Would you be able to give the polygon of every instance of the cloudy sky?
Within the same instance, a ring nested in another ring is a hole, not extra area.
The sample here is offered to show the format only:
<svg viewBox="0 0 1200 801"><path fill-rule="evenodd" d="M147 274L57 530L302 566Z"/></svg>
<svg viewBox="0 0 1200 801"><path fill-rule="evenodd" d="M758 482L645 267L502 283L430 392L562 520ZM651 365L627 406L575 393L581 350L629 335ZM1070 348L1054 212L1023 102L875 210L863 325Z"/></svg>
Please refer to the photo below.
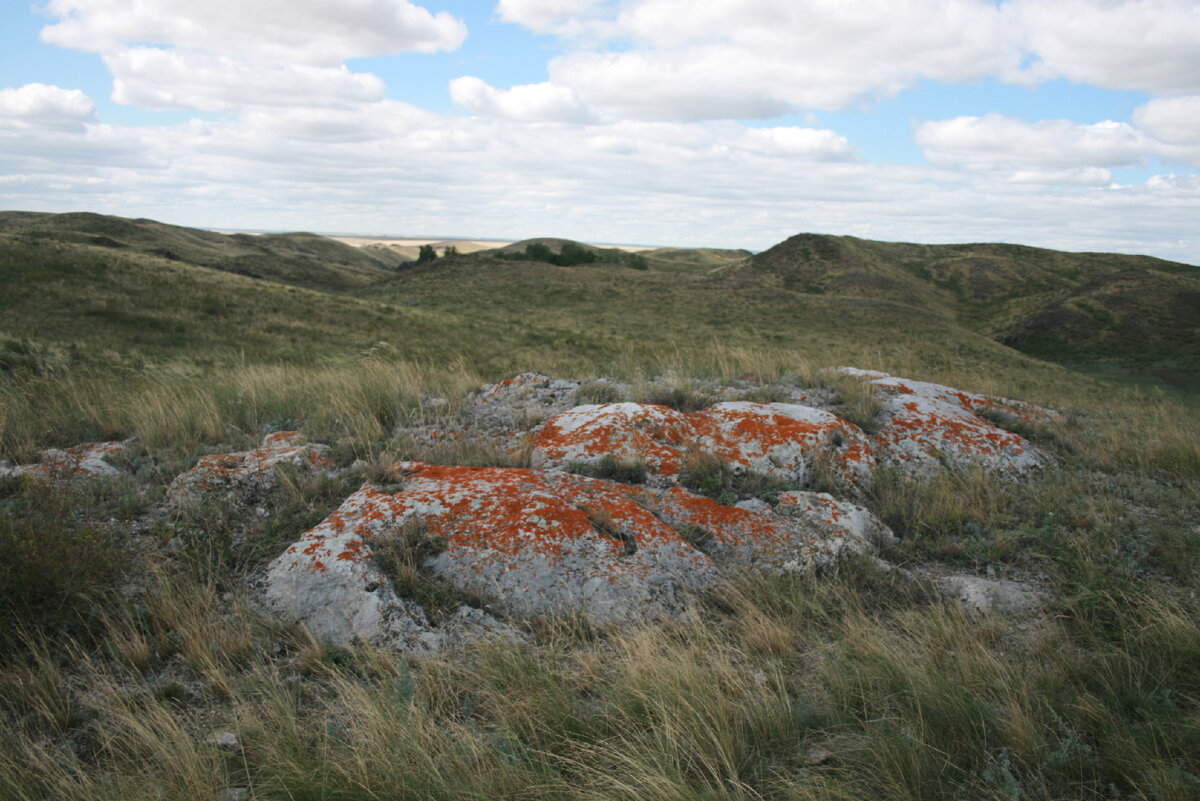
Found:
<svg viewBox="0 0 1200 801"><path fill-rule="evenodd" d="M589 241L763 248L801 230L920 242L1009 241L1074 250L1140 252L1200 264L1200 0L272 0L4 0L0 5L0 208L54 211L90 210L202 227L507 238L555 234Z"/></svg>

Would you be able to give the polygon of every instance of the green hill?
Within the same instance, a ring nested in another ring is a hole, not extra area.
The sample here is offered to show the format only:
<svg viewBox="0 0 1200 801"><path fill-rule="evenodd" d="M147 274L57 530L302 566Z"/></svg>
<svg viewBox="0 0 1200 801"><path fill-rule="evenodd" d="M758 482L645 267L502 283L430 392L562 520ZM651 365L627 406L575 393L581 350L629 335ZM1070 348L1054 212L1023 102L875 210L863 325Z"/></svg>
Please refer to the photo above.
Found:
<svg viewBox="0 0 1200 801"><path fill-rule="evenodd" d="M1075 366L1149 373L1178 383L1200 384L1200 267L1147 257L1099 253L1071 253L1007 244L923 245L871 241L851 238L801 233L752 258L737 273L742 281L775 286L805 294L885 298L940 315L1033 356Z"/></svg>
<svg viewBox="0 0 1200 801"><path fill-rule="evenodd" d="M34 246L73 245L99 248L115 253L149 256L197 265L256 278L264 278L316 289L341 290L364 285L398 264L401 259L347 245L309 233L276 234L257 236L246 234L229 235L170 225L144 219L133 220L89 213L45 214L0 211L0 233L6 246Z"/></svg>

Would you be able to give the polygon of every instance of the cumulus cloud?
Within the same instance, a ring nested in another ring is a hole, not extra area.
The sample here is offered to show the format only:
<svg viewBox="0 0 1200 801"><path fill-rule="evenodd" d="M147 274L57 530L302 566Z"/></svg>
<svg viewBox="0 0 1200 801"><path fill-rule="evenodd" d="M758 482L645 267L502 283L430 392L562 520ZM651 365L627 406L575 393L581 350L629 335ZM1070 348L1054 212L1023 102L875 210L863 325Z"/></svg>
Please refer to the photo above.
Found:
<svg viewBox="0 0 1200 801"><path fill-rule="evenodd" d="M227 111L253 105L284 106L293 104L335 106L376 101L384 95L383 82L375 75L351 73L343 63L348 59L409 51L426 52L457 49L466 37L466 25L443 11L436 15L405 0L275 0L247 3L236 0L213 0L200 4L186 0L50 0L43 11L58 20L44 27L40 35L47 43L101 54L114 77L114 101L154 108L174 108Z"/></svg>
<svg viewBox="0 0 1200 801"><path fill-rule="evenodd" d="M746 146L766 155L788 158L793 157L824 161L846 161L855 159L856 155L849 141L844 137L830 130L795 127L774 127L747 130L745 136Z"/></svg>
<svg viewBox="0 0 1200 801"><path fill-rule="evenodd" d="M1200 5L1192 0L1014 0L1010 10L1024 48L1037 59L1033 70L1041 77L1060 77L1105 88L1142 91L1160 95L1200 93Z"/></svg>
<svg viewBox="0 0 1200 801"><path fill-rule="evenodd" d="M770 118L803 109L840 110L869 98L890 96L921 79L969 81L993 74L1016 74L1020 55L1006 44L1004 15L991 4L968 0L868 0L850 5L816 0L785 2L718 0L699 4L678 0L645 0L625 6L615 21L634 46L615 52L587 50L565 54L549 63L551 81L574 89L585 101L616 115L655 119Z"/></svg>
<svg viewBox="0 0 1200 801"><path fill-rule="evenodd" d="M604 116L655 119L769 118L803 110L840 110L895 94L923 80L965 84L985 78L1028 85L1053 78L1160 95L1200 93L1200 8L1194 0L1006 0L863 0L851 4L820 0L628 0L620 3L591 0L499 0L497 16L536 31L575 40L573 50L549 63L551 83L569 89Z"/></svg>
<svg viewBox="0 0 1200 801"><path fill-rule="evenodd" d="M468 34L464 24L444 11L436 15L405 0L270 0L248 3L237 0L207 0L202 4L187 0L142 0L132 4L124 0L49 0L44 11L59 20L43 29L42 40L67 48L108 54L134 43L148 43L201 52L255 54L265 60L330 65L352 58L411 51L426 52L457 49Z"/></svg>
<svg viewBox="0 0 1200 801"><path fill-rule="evenodd" d="M255 105L273 106L314 105L344 106L382 99L385 91L384 83L375 75L351 73L345 66L332 67L260 63L214 54L184 54L177 51L137 46L104 58L115 82L111 99L119 103L157 109L193 109L227 111Z"/></svg>
<svg viewBox="0 0 1200 801"><path fill-rule="evenodd" d="M226 120L132 129L90 124L84 132L0 130L0 175L21 176L21 181L0 181L0 206L80 208L200 225L359 231L440 232L502 237L554 234L589 240L763 248L799 231L825 231L908 241L1017 241L1070 249L1150 252L1170 258L1200 260L1200 236L1194 225L1200 182L1168 175L1134 187L1087 189L1014 182L1010 176L924 165L880 165L853 158L852 144L828 130L782 127L751 130L730 122L699 123L622 121L601 125L540 126L497 118L433 114L386 99L351 109L255 109ZM1018 170L1051 169L1027 163Z"/></svg>
<svg viewBox="0 0 1200 801"><path fill-rule="evenodd" d="M93 101L82 91L37 83L31 83L18 88L7 88L0 91L0 127L13 129L40 130L82 131L87 123L95 121L95 107Z"/></svg>
<svg viewBox="0 0 1200 801"><path fill-rule="evenodd" d="M1180 162L1195 167L1200 167L1200 95L1155 99L1135 110L1133 120L1138 127L1161 143L1160 154L1166 159Z"/></svg>
<svg viewBox="0 0 1200 801"><path fill-rule="evenodd" d="M466 76L452 80L449 87L453 102L474 114L520 121L583 123L591 120L591 115L571 89L546 82L542 83L515 86L507 90L497 90L479 78Z"/></svg>
<svg viewBox="0 0 1200 801"><path fill-rule="evenodd" d="M594 29L601 20L608 4L603 0L499 0L496 7L496 15L503 21L519 24L537 33L552 34L565 37L578 36Z"/></svg>
<svg viewBox="0 0 1200 801"><path fill-rule="evenodd" d="M914 136L929 162L975 170L1007 173L1012 181L1103 185L1112 180L1107 168L1144 166L1158 150L1157 143L1129 124L1109 121L1092 124L1080 124L1065 120L1051 120L1028 123L1012 117L992 114L984 116L964 116L948 120L923 122L915 129Z"/></svg>

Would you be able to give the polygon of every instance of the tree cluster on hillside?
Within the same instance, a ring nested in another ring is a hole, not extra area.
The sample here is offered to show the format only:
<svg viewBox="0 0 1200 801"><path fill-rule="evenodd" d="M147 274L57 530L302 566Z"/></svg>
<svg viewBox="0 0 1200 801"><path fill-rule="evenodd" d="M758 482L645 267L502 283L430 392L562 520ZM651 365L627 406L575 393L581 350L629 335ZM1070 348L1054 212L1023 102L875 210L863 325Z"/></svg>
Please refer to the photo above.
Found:
<svg viewBox="0 0 1200 801"><path fill-rule="evenodd" d="M539 242L531 242L521 251L499 254L500 259L536 261L562 266L573 266L598 262L602 259L596 252L574 242L565 242L557 254L546 244ZM648 269L648 264L645 258L639 254L621 254L620 262L632 268L643 270Z"/></svg>

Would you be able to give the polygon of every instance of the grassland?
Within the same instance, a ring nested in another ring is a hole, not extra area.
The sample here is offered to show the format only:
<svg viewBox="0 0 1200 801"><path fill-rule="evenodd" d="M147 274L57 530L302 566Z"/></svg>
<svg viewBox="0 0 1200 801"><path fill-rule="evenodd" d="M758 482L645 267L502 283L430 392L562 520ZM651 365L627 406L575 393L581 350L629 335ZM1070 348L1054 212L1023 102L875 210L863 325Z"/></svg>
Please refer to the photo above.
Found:
<svg viewBox="0 0 1200 801"><path fill-rule="evenodd" d="M0 224L0 457L23 462L44 446L134 436L121 479L49 485L33 480L0 479L0 799L209 799L232 787L255 799L861 799L1191 799L1200 794L1200 411L1195 395L1150 383L1110 382L1007 348L953 306L917 314L911 302L807 290L729 260L725 269L634 270L610 262L568 268L467 256L410 269L332 258L329 276L312 273L326 255L245 252L239 239L134 221L6 215ZM452 421L477 385L526 368L574 378L667 376L684 393L705 379L813 383L821 366L853 364L1056 406L1066 414L1061 425L1024 432L1057 456L1060 467L1024 484L1006 484L972 472L917 482L880 472L867 503L900 537L889 561L1035 580L1051 592L1044 611L1029 617L973 617L905 576L851 561L832 574L787 580L748 576L677 623L604 630L574 618L530 622L527 641L426 658L328 646L263 614L254 603L253 572L390 462L404 457L492 464L504 458L483 449L438 450L395 434L398 423ZM161 505L167 483L202 453L247 447L275 428L298 428L331 445L341 478L309 478L286 472L258 511L219 503L172 510ZM219 730L237 733L234 745L210 739Z"/></svg>

